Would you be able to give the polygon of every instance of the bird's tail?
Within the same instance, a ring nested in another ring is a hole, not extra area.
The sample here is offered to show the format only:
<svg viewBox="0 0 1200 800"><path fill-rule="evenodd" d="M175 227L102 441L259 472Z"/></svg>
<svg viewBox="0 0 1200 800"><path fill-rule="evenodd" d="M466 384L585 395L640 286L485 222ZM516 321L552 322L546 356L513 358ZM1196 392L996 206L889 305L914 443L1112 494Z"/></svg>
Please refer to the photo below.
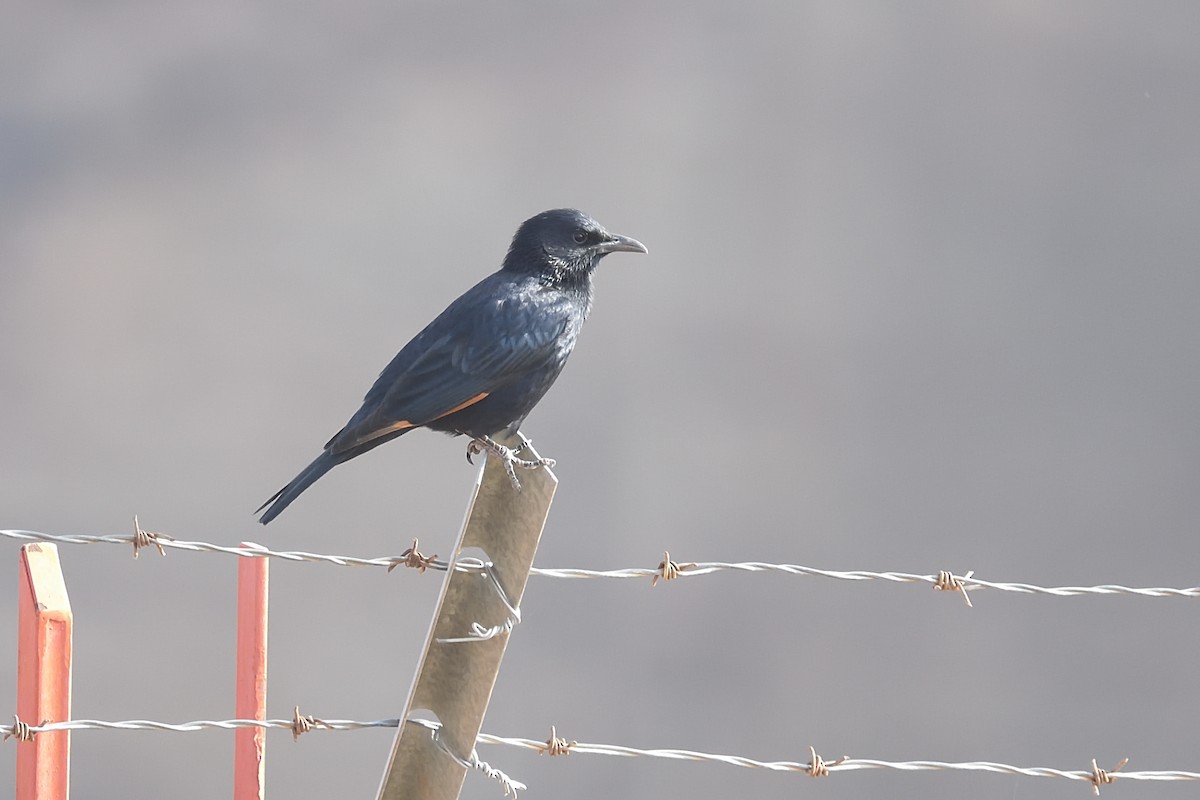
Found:
<svg viewBox="0 0 1200 800"><path fill-rule="evenodd" d="M339 462L329 451L325 451L300 473L293 480L265 502L255 513L260 512L267 508L258 521L265 525L276 517L306 489Z"/></svg>

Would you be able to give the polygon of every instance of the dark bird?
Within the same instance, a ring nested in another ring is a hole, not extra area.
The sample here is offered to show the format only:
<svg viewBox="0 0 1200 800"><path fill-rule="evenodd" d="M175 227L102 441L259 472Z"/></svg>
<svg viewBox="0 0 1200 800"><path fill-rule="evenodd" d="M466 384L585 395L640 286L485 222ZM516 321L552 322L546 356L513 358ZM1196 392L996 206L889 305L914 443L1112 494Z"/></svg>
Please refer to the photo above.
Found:
<svg viewBox="0 0 1200 800"><path fill-rule="evenodd" d="M502 459L515 490L521 489L514 468L531 469L554 464L550 459L521 459L520 449L500 445L491 436L505 430L514 433L561 372L574 347L593 300L592 274L602 257L613 252L648 252L638 240L610 233L589 216L572 208L540 212L518 228L500 270L482 280L452 303L393 358L366 395L362 406L309 466L259 508L263 525L275 518L308 487L335 466L420 427L471 437L467 457L484 449Z"/></svg>

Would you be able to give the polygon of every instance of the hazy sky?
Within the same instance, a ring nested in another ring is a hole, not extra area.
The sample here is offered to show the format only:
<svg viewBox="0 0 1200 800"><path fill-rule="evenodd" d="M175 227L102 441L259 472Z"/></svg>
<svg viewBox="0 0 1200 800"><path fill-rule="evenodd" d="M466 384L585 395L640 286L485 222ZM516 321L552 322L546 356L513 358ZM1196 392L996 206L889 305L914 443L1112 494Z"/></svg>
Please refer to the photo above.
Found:
<svg viewBox="0 0 1200 800"><path fill-rule="evenodd" d="M1194 3L395 3L169 3L11 7L0 36L0 526L58 533L128 533L131 517L178 538L364 556L397 555L417 535L427 553L450 553L473 478L461 441L419 432L332 471L265 530L250 513L319 452L394 353L452 299L498 265L516 225L543 208L574 205L649 246L649 256L607 258L598 274L596 306L569 368L525 425L562 480L536 563L556 567L652 567L662 558L793 563L825 568L960 573L1046 585L1198 586L1200 295L1200 7ZM724 573L672 583L531 580L484 728L495 734L572 739L806 761L810 744L827 757L991 761L1077 770L1131 756L1130 769L1198 769L1195 600L974 594L975 608L923 586ZM177 720L232 717L234 560L217 555L130 556L122 547L61 548L75 615L75 717ZM442 575L273 563L269 715L377 719L402 712ZM823 780L727 767L579 755L560 760L489 746L479 755L530 786L528 798L867 796L1018 799L1086 796L1087 785L981 774L848 772ZM229 795L232 735L84 732L72 739L75 796L205 798ZM392 742L390 731L268 735L268 788L273 797L372 797ZM1125 799L1185 797L1186 786L1126 782L1108 789ZM16 642L15 591L0 594L0 638ZM499 798L499 787L472 774L464 798ZM12 656L0 660L0 683L16 684ZM12 750L0 766L0 786L12 782Z"/></svg>

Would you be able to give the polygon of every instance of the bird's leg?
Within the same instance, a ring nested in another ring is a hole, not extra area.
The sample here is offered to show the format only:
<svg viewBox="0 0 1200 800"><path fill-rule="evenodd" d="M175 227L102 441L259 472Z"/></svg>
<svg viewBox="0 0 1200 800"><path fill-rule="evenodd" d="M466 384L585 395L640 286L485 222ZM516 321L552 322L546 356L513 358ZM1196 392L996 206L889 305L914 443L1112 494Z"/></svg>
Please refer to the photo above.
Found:
<svg viewBox="0 0 1200 800"><path fill-rule="evenodd" d="M535 469L541 467L553 467L556 463L553 459L541 457L534 459L522 459L517 455L530 445L528 440L523 440L522 444L515 448L510 448L497 442L489 436L482 435L472 439L467 448L467 457L469 462L473 463L472 456L485 450L493 454L502 462L515 491L521 491L521 484L516 475L516 468L527 469Z"/></svg>

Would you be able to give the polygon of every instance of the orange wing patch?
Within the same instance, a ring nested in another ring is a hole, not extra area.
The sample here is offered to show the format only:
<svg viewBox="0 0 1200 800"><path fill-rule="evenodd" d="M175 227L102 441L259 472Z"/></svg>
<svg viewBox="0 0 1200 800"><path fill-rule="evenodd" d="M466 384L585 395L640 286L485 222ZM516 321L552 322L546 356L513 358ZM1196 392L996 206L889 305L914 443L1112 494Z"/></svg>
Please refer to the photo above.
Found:
<svg viewBox="0 0 1200 800"><path fill-rule="evenodd" d="M404 420L402 420L366 434L357 438L350 447L355 447L394 432L414 427L414 423Z"/></svg>
<svg viewBox="0 0 1200 800"><path fill-rule="evenodd" d="M436 420L454 413L474 404L482 400L488 396L489 392L483 392L450 409L434 418Z"/></svg>
<svg viewBox="0 0 1200 800"><path fill-rule="evenodd" d="M364 435L355 440L352 446L357 446L395 432L417 427L417 423L406 420L400 420ZM431 421L447 416L474 404L487 397L489 393L484 392L476 395L431 419Z"/></svg>

